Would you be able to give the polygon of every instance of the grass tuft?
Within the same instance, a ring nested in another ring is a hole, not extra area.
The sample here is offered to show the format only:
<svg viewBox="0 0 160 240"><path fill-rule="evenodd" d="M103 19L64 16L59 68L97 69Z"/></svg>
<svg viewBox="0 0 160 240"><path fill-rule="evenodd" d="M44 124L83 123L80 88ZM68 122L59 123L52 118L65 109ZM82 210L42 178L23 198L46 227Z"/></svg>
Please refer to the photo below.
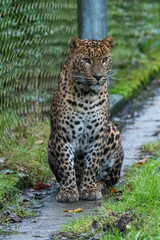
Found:
<svg viewBox="0 0 160 240"><path fill-rule="evenodd" d="M16 130L12 134L12 138L5 139L5 136L1 144L0 157L6 160L2 163L0 163L0 168L1 172L0 177L0 205L2 209L4 207L13 201L17 192L26 187L32 186L38 181L42 181L44 182L53 180L53 175L49 167L48 161L47 150L47 143L49 136L49 122L40 122L35 125L20 126L18 125Z"/></svg>

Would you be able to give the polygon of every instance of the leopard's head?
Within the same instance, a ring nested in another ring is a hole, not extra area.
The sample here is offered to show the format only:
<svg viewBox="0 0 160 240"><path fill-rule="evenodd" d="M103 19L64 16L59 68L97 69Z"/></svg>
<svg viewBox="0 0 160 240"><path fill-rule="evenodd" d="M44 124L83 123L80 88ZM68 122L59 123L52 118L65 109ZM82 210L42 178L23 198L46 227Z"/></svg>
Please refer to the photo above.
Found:
<svg viewBox="0 0 160 240"><path fill-rule="evenodd" d="M72 64L72 75L77 82L96 91L100 89L104 84L107 80L108 73L109 73L111 69L112 61L110 53L111 50L113 45L113 38L111 37L106 37L105 39L101 41L93 40L81 40L78 38L72 38L70 44Z"/></svg>

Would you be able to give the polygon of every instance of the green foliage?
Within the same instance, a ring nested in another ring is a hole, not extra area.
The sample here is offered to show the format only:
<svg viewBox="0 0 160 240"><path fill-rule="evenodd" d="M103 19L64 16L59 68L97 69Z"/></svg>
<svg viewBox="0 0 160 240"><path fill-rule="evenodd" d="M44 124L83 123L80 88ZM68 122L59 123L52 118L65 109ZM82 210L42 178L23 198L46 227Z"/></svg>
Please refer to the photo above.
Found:
<svg viewBox="0 0 160 240"><path fill-rule="evenodd" d="M114 0L112 1L108 1L109 7L109 34L115 38L115 46L113 50L113 62L118 65L120 65L129 61L134 61L140 58L145 58L144 53L147 53L149 49L147 44L148 40L152 49L158 46L160 47L160 43L158 41L160 35L159 28L159 1L147 1L143 0L139 1L130 0L132 1L122 0ZM155 39L157 40L155 44ZM154 47L153 42L155 45Z"/></svg>

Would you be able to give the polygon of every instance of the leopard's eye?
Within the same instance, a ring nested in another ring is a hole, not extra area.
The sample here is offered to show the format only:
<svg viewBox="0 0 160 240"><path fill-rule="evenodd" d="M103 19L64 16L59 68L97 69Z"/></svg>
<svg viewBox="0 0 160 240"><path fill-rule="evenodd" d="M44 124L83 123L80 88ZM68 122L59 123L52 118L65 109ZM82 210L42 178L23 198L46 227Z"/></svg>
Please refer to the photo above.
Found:
<svg viewBox="0 0 160 240"><path fill-rule="evenodd" d="M104 57L102 61L103 63L107 62L108 58L109 57Z"/></svg>
<svg viewBox="0 0 160 240"><path fill-rule="evenodd" d="M91 60L88 58L83 58L83 61L86 63L91 64Z"/></svg>

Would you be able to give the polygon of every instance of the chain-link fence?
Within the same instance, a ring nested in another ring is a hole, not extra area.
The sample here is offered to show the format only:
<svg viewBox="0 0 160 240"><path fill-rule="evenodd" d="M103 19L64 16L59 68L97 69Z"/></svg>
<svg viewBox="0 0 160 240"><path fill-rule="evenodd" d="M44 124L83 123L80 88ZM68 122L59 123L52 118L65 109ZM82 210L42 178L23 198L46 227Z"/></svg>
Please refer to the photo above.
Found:
<svg viewBox="0 0 160 240"><path fill-rule="evenodd" d="M66 59L69 53L69 42L72 36L78 36L77 25L77 2L74 0L41 0L37 1L33 0L0 0L0 25L1 29L0 34L0 59L1 57L0 69L0 135L8 132L8 129L14 128L25 119L31 119L32 117L43 118L48 115L54 86L62 64ZM137 59L144 59L149 48L155 44L159 44L160 26L160 5L159 1L151 0L108 0L108 24L109 34L115 38L115 46L113 52L113 61L115 65L120 67L125 64L133 62ZM153 45L151 43L153 39L155 40Z"/></svg>

